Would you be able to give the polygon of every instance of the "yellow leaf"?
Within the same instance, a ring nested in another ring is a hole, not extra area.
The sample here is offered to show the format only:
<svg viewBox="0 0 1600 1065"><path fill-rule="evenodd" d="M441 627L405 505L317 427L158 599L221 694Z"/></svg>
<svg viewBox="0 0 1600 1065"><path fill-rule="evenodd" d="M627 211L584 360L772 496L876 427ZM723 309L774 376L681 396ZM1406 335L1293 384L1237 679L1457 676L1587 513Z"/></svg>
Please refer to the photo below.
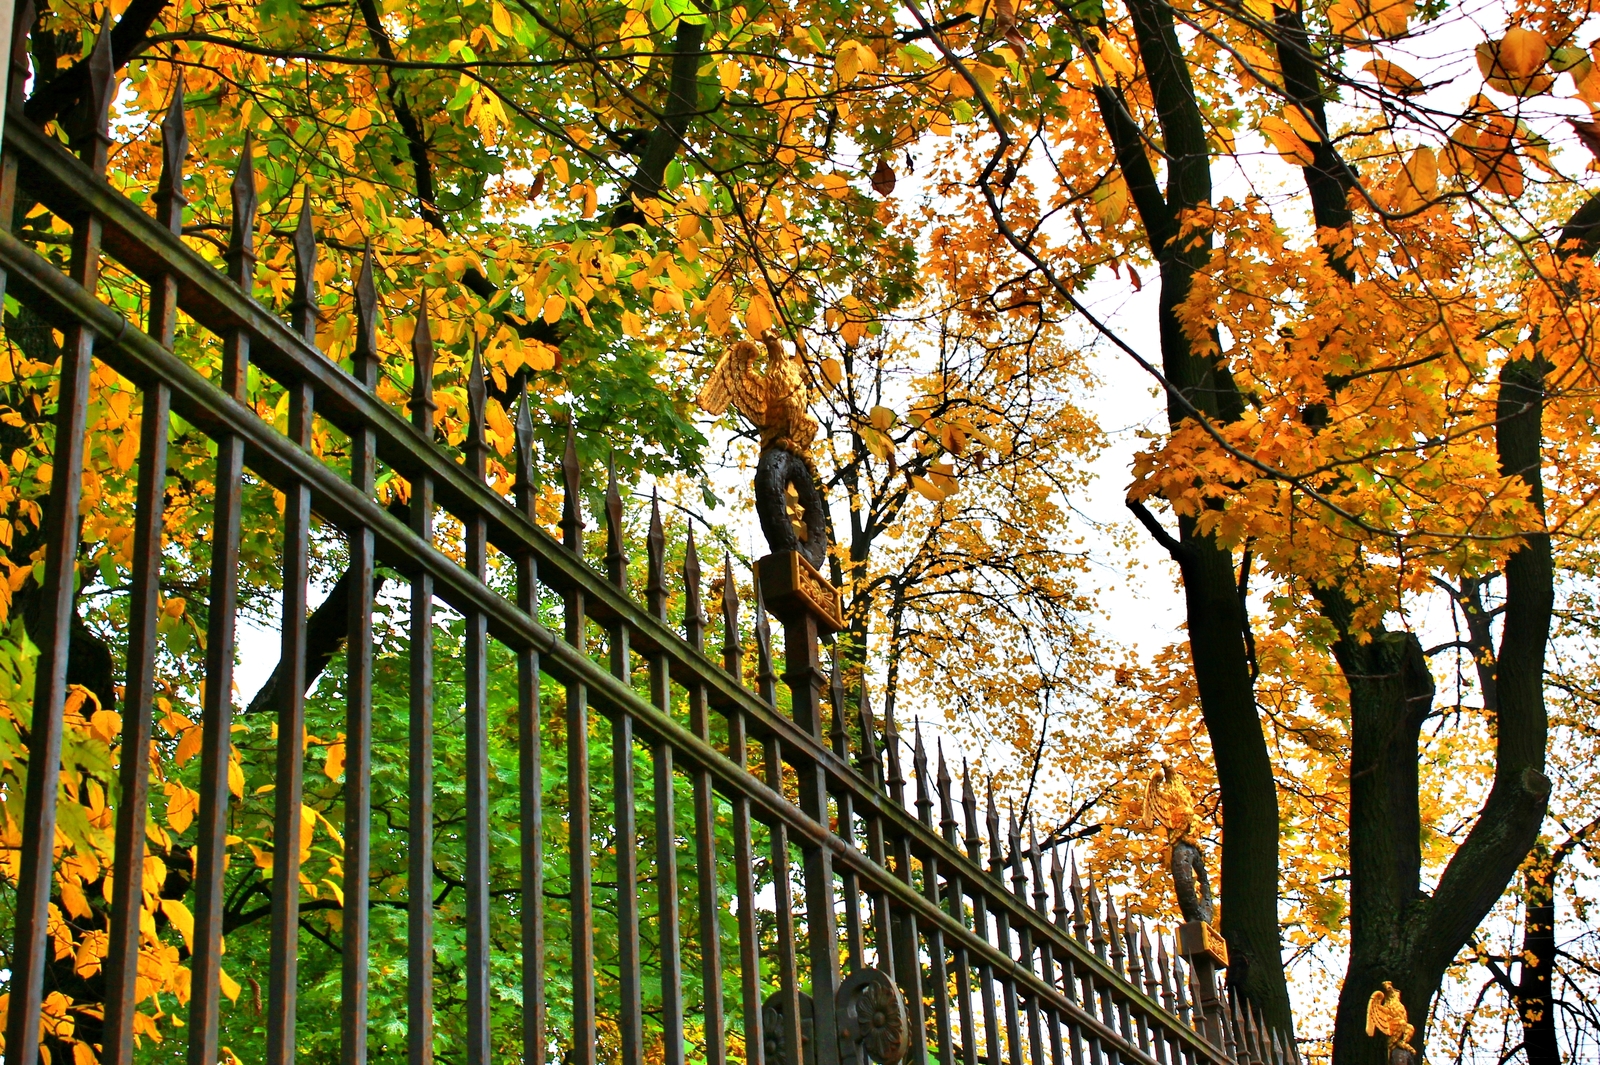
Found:
<svg viewBox="0 0 1600 1065"><path fill-rule="evenodd" d="M866 331L866 323L855 320L850 320L843 323L840 329L841 337L848 346L853 347L859 344Z"/></svg>
<svg viewBox="0 0 1600 1065"><path fill-rule="evenodd" d="M881 432L887 432L893 425L895 421L895 414L890 408L880 405L875 405L868 414L873 427Z"/></svg>
<svg viewBox="0 0 1600 1065"><path fill-rule="evenodd" d="M553 325L561 318L566 306L566 300L560 294L551 294L546 300L542 309L543 320L548 324Z"/></svg>
<svg viewBox="0 0 1600 1065"><path fill-rule="evenodd" d="M1507 76L1514 78L1526 77L1544 65L1549 56L1549 47L1543 36L1536 31L1514 26L1499 43L1498 54L1499 63Z"/></svg>
<svg viewBox="0 0 1600 1065"><path fill-rule="evenodd" d="M299 856L302 863L309 858L317 816L316 812L310 807L302 804L299 845Z"/></svg>
<svg viewBox="0 0 1600 1065"><path fill-rule="evenodd" d="M911 478L912 487L925 498L933 502L940 502L943 497L942 493L926 478L914 475Z"/></svg>
<svg viewBox="0 0 1600 1065"><path fill-rule="evenodd" d="M642 336L644 329L642 319L636 314L630 311L624 311L621 317L621 325L625 335L636 338Z"/></svg>
<svg viewBox="0 0 1600 1065"><path fill-rule="evenodd" d="M120 731L121 723L121 717L116 712L102 709L95 712L90 719L90 729L92 733L105 742L109 743L115 740Z"/></svg>
<svg viewBox="0 0 1600 1065"><path fill-rule="evenodd" d="M1103 38L1098 55L1101 62L1116 72L1127 77L1133 77L1135 73L1135 67L1129 58L1116 43L1108 38Z"/></svg>
<svg viewBox="0 0 1600 1065"><path fill-rule="evenodd" d="M194 929L194 923L193 916L182 901L174 899L161 899L161 910L173 927L177 928L183 938L186 947L192 951L193 947L192 940Z"/></svg>
<svg viewBox="0 0 1600 1065"><path fill-rule="evenodd" d="M345 744L341 742L328 744L323 771L330 780L338 780L344 774L345 756Z"/></svg>
<svg viewBox="0 0 1600 1065"><path fill-rule="evenodd" d="M1382 58L1375 58L1364 65L1362 69L1371 72L1381 87L1391 92L1402 95L1408 95L1421 91L1424 86L1420 80L1393 62Z"/></svg>
<svg viewBox="0 0 1600 1065"><path fill-rule="evenodd" d="M229 790L238 799L244 799L245 777L242 767L237 759L230 759L228 766L228 776Z"/></svg>
<svg viewBox="0 0 1600 1065"><path fill-rule="evenodd" d="M165 792L168 797L166 812L167 821L172 830L180 833L184 832L191 823L198 810L198 793L192 791L176 781L169 781L165 786Z"/></svg>
<svg viewBox="0 0 1600 1065"><path fill-rule="evenodd" d="M200 751L202 741L203 731L199 726L191 726L183 731L174 757L175 765L182 766Z"/></svg>
<svg viewBox="0 0 1600 1065"><path fill-rule="evenodd" d="M503 36L510 37L513 31L511 20L509 14L501 3L495 0L491 9L491 20L495 30Z"/></svg>
<svg viewBox="0 0 1600 1065"><path fill-rule="evenodd" d="M838 386L842 380L842 367L839 361L832 357L825 357L821 362L821 370L824 378L830 386Z"/></svg>
<svg viewBox="0 0 1600 1065"><path fill-rule="evenodd" d="M81 883L75 875L64 874L60 882L61 899L69 914L78 918L85 918L91 915L91 909Z"/></svg>
<svg viewBox="0 0 1600 1065"><path fill-rule="evenodd" d="M1309 117L1297 106L1291 106L1285 109L1284 116L1288 124L1295 134L1308 144L1314 144L1322 140L1321 135Z"/></svg>
<svg viewBox="0 0 1600 1065"><path fill-rule="evenodd" d="M219 982L222 992L232 1001L237 1001L241 988L239 984L224 969L218 968Z"/></svg>
<svg viewBox="0 0 1600 1065"><path fill-rule="evenodd" d="M730 92L737 87L742 75L742 69L736 60L728 59L719 64L718 69L719 80L724 92Z"/></svg>
<svg viewBox="0 0 1600 1065"><path fill-rule="evenodd" d="M773 324L773 313L765 298L759 295L754 295L750 299L745 316L745 324L748 331L755 337L762 337Z"/></svg>
<svg viewBox="0 0 1600 1065"><path fill-rule="evenodd" d="M1285 159L1299 166L1311 166L1314 161L1312 150L1283 119L1268 115L1261 118L1259 127L1261 131Z"/></svg>

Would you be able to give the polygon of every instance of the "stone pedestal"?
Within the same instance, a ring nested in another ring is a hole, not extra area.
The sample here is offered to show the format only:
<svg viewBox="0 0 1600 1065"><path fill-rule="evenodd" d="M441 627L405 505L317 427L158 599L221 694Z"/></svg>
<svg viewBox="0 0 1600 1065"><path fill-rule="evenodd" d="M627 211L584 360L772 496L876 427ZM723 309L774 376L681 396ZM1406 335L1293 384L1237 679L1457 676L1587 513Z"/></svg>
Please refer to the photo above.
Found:
<svg viewBox="0 0 1600 1065"><path fill-rule="evenodd" d="M1224 1043L1224 1007L1217 993L1217 970L1228 967L1228 958L1225 940L1208 924L1201 921L1187 921L1177 927L1177 953L1188 961L1193 968L1194 978L1194 1007L1204 1019L1205 1035L1215 1046L1222 1047Z"/></svg>

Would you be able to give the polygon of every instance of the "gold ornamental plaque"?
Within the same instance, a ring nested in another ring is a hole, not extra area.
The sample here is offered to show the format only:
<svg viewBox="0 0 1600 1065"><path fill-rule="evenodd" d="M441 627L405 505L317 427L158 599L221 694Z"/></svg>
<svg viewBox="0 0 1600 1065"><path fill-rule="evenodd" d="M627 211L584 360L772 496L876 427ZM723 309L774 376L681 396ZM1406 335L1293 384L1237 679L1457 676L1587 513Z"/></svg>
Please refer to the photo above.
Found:
<svg viewBox="0 0 1600 1065"><path fill-rule="evenodd" d="M840 593L797 551L785 551L763 557L755 562L756 573L766 605L781 621L800 612L808 613L816 619L820 631L825 634L839 632L844 626Z"/></svg>

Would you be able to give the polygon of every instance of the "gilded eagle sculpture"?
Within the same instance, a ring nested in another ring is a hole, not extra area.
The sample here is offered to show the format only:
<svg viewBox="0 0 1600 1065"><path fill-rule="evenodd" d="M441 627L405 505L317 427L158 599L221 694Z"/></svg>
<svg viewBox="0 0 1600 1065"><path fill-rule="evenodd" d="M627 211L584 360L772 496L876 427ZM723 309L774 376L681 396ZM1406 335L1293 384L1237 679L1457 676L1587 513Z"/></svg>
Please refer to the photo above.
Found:
<svg viewBox="0 0 1600 1065"><path fill-rule="evenodd" d="M1186 921L1210 925L1215 917L1215 906L1196 831L1197 819L1195 799L1169 763L1161 762L1147 783L1141 820L1147 830L1159 827L1164 833L1170 852L1170 868L1180 909Z"/></svg>
<svg viewBox="0 0 1600 1065"><path fill-rule="evenodd" d="M769 333L758 343L740 340L725 352L700 390L697 403L705 412L720 416L732 406L757 429L761 443L755 482L756 506L762 529L772 552L796 551L819 571L828 555L827 517L809 450L819 434L819 425L808 409L809 397L803 358L786 350L780 340Z"/></svg>
<svg viewBox="0 0 1600 1065"><path fill-rule="evenodd" d="M1366 1017L1366 1032L1368 1036L1381 1035L1386 1039L1389 1065L1410 1065L1415 1059L1415 1050L1410 1041L1415 1033L1415 1026L1409 1022L1407 1010L1401 999L1400 993L1390 981L1384 980L1380 990L1374 991L1369 1000Z"/></svg>

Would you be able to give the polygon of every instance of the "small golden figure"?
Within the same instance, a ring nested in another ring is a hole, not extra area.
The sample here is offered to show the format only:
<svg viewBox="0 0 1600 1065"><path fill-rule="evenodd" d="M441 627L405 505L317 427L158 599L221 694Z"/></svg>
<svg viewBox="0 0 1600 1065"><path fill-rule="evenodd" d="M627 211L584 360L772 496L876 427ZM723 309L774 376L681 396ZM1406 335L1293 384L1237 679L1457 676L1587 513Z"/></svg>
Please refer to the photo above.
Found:
<svg viewBox="0 0 1600 1065"><path fill-rule="evenodd" d="M720 415L732 405L759 430L762 451L774 446L809 459L809 449L819 433L818 421L809 413L804 364L799 355L790 355L777 338L770 333L761 339L767 354L764 373L757 370L762 348L750 341L738 341L723 355L702 387L696 403L709 414Z"/></svg>
<svg viewBox="0 0 1600 1065"><path fill-rule="evenodd" d="M828 549L828 517L809 450L821 428L809 411L805 366L800 354L789 354L777 337L768 332L759 345L749 340L736 342L720 359L699 392L697 404L709 414L720 415L732 405L759 430L760 450L755 480L756 510L772 553L797 552L818 572L825 563ZM764 345L765 369L758 369Z"/></svg>
<svg viewBox="0 0 1600 1065"><path fill-rule="evenodd" d="M1401 999L1400 992L1387 980L1382 982L1382 989L1374 992L1369 1000L1366 1019L1366 1035L1382 1034L1387 1040L1388 1059L1392 1065L1411 1062L1416 1052L1410 1041L1415 1032L1415 1027L1408 1020L1407 1010ZM1396 1060L1396 1051L1404 1052L1400 1059Z"/></svg>
<svg viewBox="0 0 1600 1065"><path fill-rule="evenodd" d="M1210 925L1215 915L1214 901L1195 832L1197 817L1193 795L1167 762L1159 762L1146 787L1142 815L1143 824L1148 830L1158 826L1164 831L1170 851L1170 868L1181 911L1186 921Z"/></svg>

